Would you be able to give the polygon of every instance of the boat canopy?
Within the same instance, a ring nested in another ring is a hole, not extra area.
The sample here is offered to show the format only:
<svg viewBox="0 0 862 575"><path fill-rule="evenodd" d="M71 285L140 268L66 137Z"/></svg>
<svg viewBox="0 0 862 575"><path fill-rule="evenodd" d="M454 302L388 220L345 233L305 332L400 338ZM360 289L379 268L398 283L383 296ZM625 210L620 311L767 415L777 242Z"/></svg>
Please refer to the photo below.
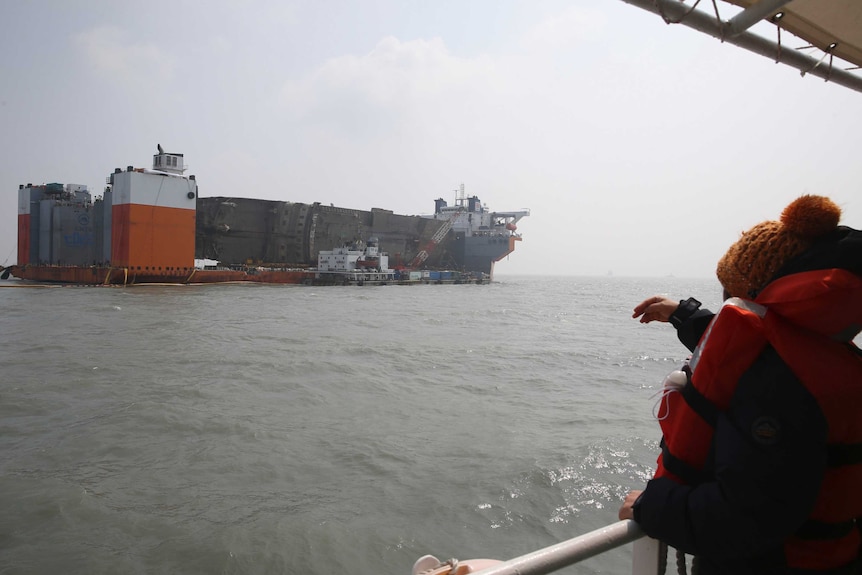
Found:
<svg viewBox="0 0 862 575"><path fill-rule="evenodd" d="M628 3L658 14L668 23L680 23L715 37L798 69L803 76L810 74L854 90L862 92L862 16L862 0L712 0L704 0L706 8L698 8L699 0L687 4L677 0L623 0ZM751 27L761 22L774 24L774 35L770 37L758 35L750 31ZM806 46L787 46L788 37L783 31L807 42ZM736 13L726 20L723 13Z"/></svg>

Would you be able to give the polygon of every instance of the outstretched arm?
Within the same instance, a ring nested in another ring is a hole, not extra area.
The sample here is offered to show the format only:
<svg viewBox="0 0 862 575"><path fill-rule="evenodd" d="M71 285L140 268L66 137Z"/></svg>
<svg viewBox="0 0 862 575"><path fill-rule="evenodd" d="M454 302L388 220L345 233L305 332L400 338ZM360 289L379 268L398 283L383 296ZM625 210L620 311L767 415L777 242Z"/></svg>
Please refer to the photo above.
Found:
<svg viewBox="0 0 862 575"><path fill-rule="evenodd" d="M676 301L664 296L656 295L643 301L634 308L632 318L640 318L640 323L649 323L653 321L670 322L677 330L678 339L692 352L714 315L710 310L700 308L700 302L691 297L685 301Z"/></svg>
<svg viewBox="0 0 862 575"><path fill-rule="evenodd" d="M657 295L646 299L634 308L632 317L636 319L639 318L641 323L649 323L653 321L668 322L670 317L679 306L679 302L665 297Z"/></svg>

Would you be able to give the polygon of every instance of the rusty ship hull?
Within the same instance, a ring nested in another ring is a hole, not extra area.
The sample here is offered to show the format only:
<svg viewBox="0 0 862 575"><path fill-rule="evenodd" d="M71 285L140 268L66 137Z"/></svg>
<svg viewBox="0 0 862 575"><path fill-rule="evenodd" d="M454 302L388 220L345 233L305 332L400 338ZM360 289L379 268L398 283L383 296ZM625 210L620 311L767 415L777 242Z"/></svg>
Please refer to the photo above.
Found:
<svg viewBox="0 0 862 575"><path fill-rule="evenodd" d="M422 267L428 269L449 269L493 276L494 264L512 253L520 236L513 233L512 224L480 226L476 229L458 228L447 216L433 217L401 215L382 209L360 210L313 204L243 198L211 197L198 199L195 249L197 258L217 260L226 265L268 264L276 262L299 266L314 266L320 251L370 237L378 238L380 249L390 254L390 262L396 267ZM459 216L470 216L466 207Z"/></svg>
<svg viewBox="0 0 862 575"><path fill-rule="evenodd" d="M103 285L107 286L153 284L181 284L186 285L243 282L277 284L309 284L315 281L316 272L308 270L251 269L194 269L180 274L168 272L142 272L125 268L98 266L14 265L2 269L3 280L13 276L22 280L39 283L73 285Z"/></svg>

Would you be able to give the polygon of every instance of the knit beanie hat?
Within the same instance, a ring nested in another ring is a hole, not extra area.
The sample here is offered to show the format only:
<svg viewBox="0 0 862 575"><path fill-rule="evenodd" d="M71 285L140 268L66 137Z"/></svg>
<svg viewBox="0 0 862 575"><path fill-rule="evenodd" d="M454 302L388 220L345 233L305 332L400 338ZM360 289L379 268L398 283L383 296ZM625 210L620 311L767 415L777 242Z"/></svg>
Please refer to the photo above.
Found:
<svg viewBox="0 0 862 575"><path fill-rule="evenodd" d="M812 195L805 195L796 199L785 208L779 221L768 221L758 224L743 234L719 261L716 272L719 280L729 295L735 297L754 298L759 291L766 286L779 269L791 259L807 250L817 239L836 229L841 215L841 209L827 197Z"/></svg>

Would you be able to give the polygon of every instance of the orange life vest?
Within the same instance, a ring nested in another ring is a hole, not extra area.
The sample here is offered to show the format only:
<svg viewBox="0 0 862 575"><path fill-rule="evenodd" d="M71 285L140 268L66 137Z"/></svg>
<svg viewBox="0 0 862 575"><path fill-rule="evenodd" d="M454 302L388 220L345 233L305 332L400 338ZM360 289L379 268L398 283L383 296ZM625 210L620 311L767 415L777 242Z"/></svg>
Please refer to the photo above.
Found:
<svg viewBox="0 0 862 575"><path fill-rule="evenodd" d="M803 530L813 528L817 533L813 537L801 531L784 542L788 566L805 569L823 569L845 565L858 556L862 539L854 523L862 514L862 413L862 357L850 340L862 324L862 278L845 270L831 269L798 273L781 278L769 284L753 302L736 298L729 299L707 328L684 371L688 380L678 393L668 393L658 415L664 438L655 477L668 477L682 484L696 484L710 480L705 475L717 413L728 408L740 378L768 345L774 349L816 400L828 424L828 464L815 505Z"/></svg>

